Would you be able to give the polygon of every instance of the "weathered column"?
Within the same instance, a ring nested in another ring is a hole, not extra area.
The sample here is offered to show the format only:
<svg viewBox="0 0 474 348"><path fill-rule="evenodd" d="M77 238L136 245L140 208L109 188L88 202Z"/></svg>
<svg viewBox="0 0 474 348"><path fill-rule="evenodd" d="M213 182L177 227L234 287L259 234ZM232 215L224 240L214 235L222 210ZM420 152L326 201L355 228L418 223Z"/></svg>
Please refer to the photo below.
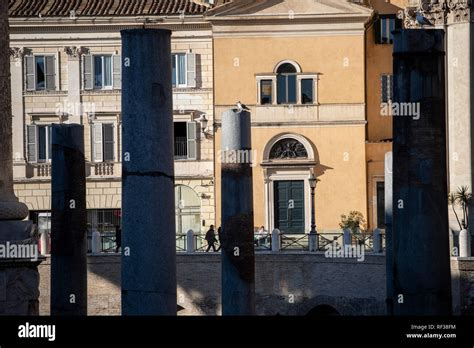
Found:
<svg viewBox="0 0 474 348"><path fill-rule="evenodd" d="M81 101L81 97L80 93L81 89L81 55L88 53L88 49L81 46L64 46L64 51L67 55L68 85L68 96L66 101L62 105L60 110L68 115L68 122L84 124L82 119L83 113L92 111L88 108L85 108Z"/></svg>
<svg viewBox="0 0 474 348"><path fill-rule="evenodd" d="M449 315L451 311L451 292L450 257L448 232L446 134L444 52L444 30L423 30L412 30L394 31L394 103L404 110L403 116L394 116L393 123L393 243L393 267L394 315Z"/></svg>
<svg viewBox="0 0 474 348"><path fill-rule="evenodd" d="M152 29L122 30L122 127L123 131L122 206L122 315L176 315L177 308L175 206L174 191L174 161L171 62L171 32L167 30Z"/></svg>
<svg viewBox="0 0 474 348"><path fill-rule="evenodd" d="M222 163L221 201L222 209L222 237L223 241L222 252L222 315L255 315L255 261L253 237L254 230L253 211L253 200L251 154L251 132L250 113L245 111L228 110L222 114L222 155L220 159Z"/></svg>
<svg viewBox="0 0 474 348"><path fill-rule="evenodd" d="M52 190L51 217L51 315L87 315L87 242L86 231L87 227L86 198L85 163L84 150L84 130L82 125L72 124L52 124L52 163L51 186Z"/></svg>
<svg viewBox="0 0 474 348"><path fill-rule="evenodd" d="M21 221L28 216L28 209L26 205L18 201L13 189L12 114L10 67L10 47L8 20L8 1L0 1L0 151L0 244L5 248L25 243L32 244L28 251L37 250L35 245L37 241L35 237L31 236L32 221ZM36 267L39 263L37 255L16 255L13 260L9 258L0 258L0 315L39 315L38 299L39 275ZM30 260L36 257L36 261Z"/></svg>

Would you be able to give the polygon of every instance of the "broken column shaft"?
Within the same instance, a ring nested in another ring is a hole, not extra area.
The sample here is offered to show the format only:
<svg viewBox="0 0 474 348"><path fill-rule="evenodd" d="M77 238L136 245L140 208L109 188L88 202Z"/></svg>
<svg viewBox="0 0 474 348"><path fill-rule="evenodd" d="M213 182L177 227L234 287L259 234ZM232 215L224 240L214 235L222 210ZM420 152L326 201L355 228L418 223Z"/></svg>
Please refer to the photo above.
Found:
<svg viewBox="0 0 474 348"><path fill-rule="evenodd" d="M449 315L451 311L451 292L450 255L448 233L446 134L445 104L444 30L400 30L394 32L394 104L398 104L399 110L412 111L393 117L393 197L392 260L393 266L387 278L393 280L394 315Z"/></svg>
<svg viewBox="0 0 474 348"><path fill-rule="evenodd" d="M176 315L177 306L176 291L176 239L175 224L173 124L171 62L171 34L169 30L152 29L122 30L122 131L123 135L122 170L122 315Z"/></svg>
<svg viewBox="0 0 474 348"><path fill-rule="evenodd" d="M253 238L254 229L253 212L253 201L251 155L251 132L250 113L245 111L238 112L233 109L223 113L222 120L222 151L220 159L222 164L221 200L223 245L222 250L222 315L255 315L255 260Z"/></svg>
<svg viewBox="0 0 474 348"><path fill-rule="evenodd" d="M54 124L52 128L52 168L51 185L52 189L51 234L51 315L87 315L87 279L86 200L85 164L84 151L84 133L83 126L74 124Z"/></svg>

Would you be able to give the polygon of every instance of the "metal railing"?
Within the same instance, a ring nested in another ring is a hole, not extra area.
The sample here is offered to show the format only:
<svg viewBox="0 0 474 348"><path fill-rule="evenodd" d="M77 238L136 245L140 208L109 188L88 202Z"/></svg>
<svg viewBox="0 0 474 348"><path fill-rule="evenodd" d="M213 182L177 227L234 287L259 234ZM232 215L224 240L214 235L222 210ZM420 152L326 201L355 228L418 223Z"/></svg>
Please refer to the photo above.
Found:
<svg viewBox="0 0 474 348"><path fill-rule="evenodd" d="M180 159L187 158L187 138L185 137L176 137L174 141L174 155L175 159Z"/></svg>
<svg viewBox="0 0 474 348"><path fill-rule="evenodd" d="M309 245L308 234L290 234L280 233L280 250L293 250L308 251L309 249Z"/></svg>

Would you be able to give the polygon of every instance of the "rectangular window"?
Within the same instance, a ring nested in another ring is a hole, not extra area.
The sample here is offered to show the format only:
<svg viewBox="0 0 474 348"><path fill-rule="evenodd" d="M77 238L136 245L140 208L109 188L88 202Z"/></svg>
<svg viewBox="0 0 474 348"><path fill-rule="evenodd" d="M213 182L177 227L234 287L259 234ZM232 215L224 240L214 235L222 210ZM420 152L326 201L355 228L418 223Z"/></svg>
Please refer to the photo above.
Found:
<svg viewBox="0 0 474 348"><path fill-rule="evenodd" d="M187 159L187 131L186 122L175 122L174 125L174 153L175 159Z"/></svg>
<svg viewBox="0 0 474 348"><path fill-rule="evenodd" d="M314 90L313 85L314 87L314 80L312 79L302 79L301 82L301 100L302 104L312 104L314 101Z"/></svg>
<svg viewBox="0 0 474 348"><path fill-rule="evenodd" d="M267 104L272 104L272 87L273 83L272 80L261 80L260 83L260 104L264 105Z"/></svg>
<svg viewBox="0 0 474 348"><path fill-rule="evenodd" d="M387 103L392 100L393 100L393 75L389 74L386 74L381 76L381 102L383 103Z"/></svg>
<svg viewBox="0 0 474 348"><path fill-rule="evenodd" d="M393 37L392 32L393 30L401 28L401 21L393 15L383 15L375 22L375 38L377 44L393 44Z"/></svg>
<svg viewBox="0 0 474 348"><path fill-rule="evenodd" d="M36 90L44 90L46 87L46 73L45 60L44 56L36 56L35 58L36 72Z"/></svg>
<svg viewBox="0 0 474 348"><path fill-rule="evenodd" d="M51 160L51 125L45 125L36 127L37 135L37 144L38 158L38 162L47 162Z"/></svg>
<svg viewBox="0 0 474 348"><path fill-rule="evenodd" d="M36 56L25 56L25 78L26 90L30 91L39 90L53 90L56 88L55 61L55 56L51 55L40 55Z"/></svg>
<svg viewBox="0 0 474 348"><path fill-rule="evenodd" d="M115 137L114 130L115 128L113 123L94 123L92 126L92 154L94 162L111 162L115 161Z"/></svg>
<svg viewBox="0 0 474 348"><path fill-rule="evenodd" d="M93 61L94 89L103 89L112 88L113 75L112 74L112 55L95 55Z"/></svg>
<svg viewBox="0 0 474 348"><path fill-rule="evenodd" d="M182 160L184 159L193 160L197 159L197 123L192 121L188 122L174 122L174 158L177 160Z"/></svg>
<svg viewBox="0 0 474 348"><path fill-rule="evenodd" d="M177 87L186 86L187 71L187 67L186 54L182 53L178 53L180 54L173 54L172 57L172 68L173 66L172 79L173 87Z"/></svg>
<svg viewBox="0 0 474 348"><path fill-rule="evenodd" d="M377 228L381 228L381 229L385 228L385 193L384 182L377 182Z"/></svg>
<svg viewBox="0 0 474 348"><path fill-rule="evenodd" d="M277 76L277 104L292 104L296 103L296 75L292 74L282 74Z"/></svg>

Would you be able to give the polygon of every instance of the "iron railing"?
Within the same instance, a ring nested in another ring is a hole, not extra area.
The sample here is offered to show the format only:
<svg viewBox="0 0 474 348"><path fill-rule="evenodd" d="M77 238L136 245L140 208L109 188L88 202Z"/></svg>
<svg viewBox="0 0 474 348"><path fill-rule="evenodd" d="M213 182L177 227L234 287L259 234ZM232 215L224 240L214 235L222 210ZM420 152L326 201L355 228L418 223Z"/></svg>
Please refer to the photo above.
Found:
<svg viewBox="0 0 474 348"><path fill-rule="evenodd" d="M174 155L175 159L182 159L187 158L187 138L185 137L176 137L174 141Z"/></svg>

